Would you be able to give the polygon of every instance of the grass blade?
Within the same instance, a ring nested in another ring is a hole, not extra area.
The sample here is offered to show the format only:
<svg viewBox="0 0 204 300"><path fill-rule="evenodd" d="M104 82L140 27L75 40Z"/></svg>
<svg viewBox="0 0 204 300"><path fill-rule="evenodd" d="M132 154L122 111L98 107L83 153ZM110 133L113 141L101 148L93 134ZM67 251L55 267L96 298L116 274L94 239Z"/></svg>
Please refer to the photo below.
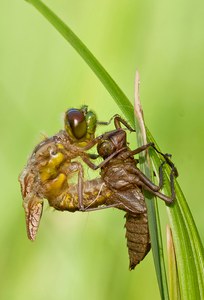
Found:
<svg viewBox="0 0 204 300"><path fill-rule="evenodd" d="M202 244L194 221L192 215L188 206L185 198L181 190L177 181L175 179L175 185L176 199L173 205L167 207L167 211L172 232L176 255L178 271L179 282L181 295L181 299L204 299L204 284L203 280L204 276L204 252ZM158 168L160 164L160 160L157 154L152 151L152 157L156 167ZM169 183L169 177L170 171L167 166L165 169L165 181ZM156 143L150 132L146 129L148 132L148 141ZM164 188L166 193L171 194L168 183Z"/></svg>
<svg viewBox="0 0 204 300"><path fill-rule="evenodd" d="M148 210L148 217L151 240L151 243L154 260L155 267L160 291L161 299L169 299L167 281L164 261L161 230L160 226L160 222L158 212L157 204L154 196L146 191L144 191L145 198ZM139 84L140 80L138 71L136 73L135 86L135 119L137 131L136 130L138 146L141 146L147 144L146 131L144 120L143 112L140 100L139 91ZM153 175L151 163L148 151L140 152L140 168L145 175L152 181L152 173Z"/></svg>
<svg viewBox="0 0 204 300"><path fill-rule="evenodd" d="M169 226L167 226L167 248L168 260L169 286L169 290L170 298L171 300L175 299L180 300L180 293L179 284L178 273L176 257L172 234L171 230Z"/></svg>
<svg viewBox="0 0 204 300"><path fill-rule="evenodd" d="M42 2L38 0L24 0L31 4L47 19L78 53L84 60L98 77L117 104L124 113L132 123L132 126L134 123L134 116L133 107L127 97L108 73L86 46L68 26L53 12Z"/></svg>

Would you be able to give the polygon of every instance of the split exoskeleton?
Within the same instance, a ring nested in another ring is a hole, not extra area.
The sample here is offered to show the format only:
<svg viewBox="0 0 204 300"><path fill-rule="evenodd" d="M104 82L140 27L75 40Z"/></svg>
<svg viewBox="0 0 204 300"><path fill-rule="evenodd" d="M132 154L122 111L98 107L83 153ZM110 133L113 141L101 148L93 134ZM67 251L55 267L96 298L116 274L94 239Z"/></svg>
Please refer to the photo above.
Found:
<svg viewBox="0 0 204 300"><path fill-rule="evenodd" d="M94 137L97 123L102 124L107 124L104 122L98 122L94 113L90 111L85 106L80 109L71 109L66 112L65 117L65 129L50 138L47 138L36 146L26 166L19 177L23 199L23 205L26 216L26 220L27 232L29 239L34 240L36 236L42 212L44 199L48 199L49 205L60 211L66 210L71 212L80 211L88 211L112 207L126 211L126 235L130 261L130 269L132 269L144 258L151 248L148 225L147 210L143 193L143 189L147 190L167 203L172 203L175 195L173 182L174 176L177 176L177 172L172 162L170 161L169 156L158 151L164 159L159 170L159 175L160 181L158 186L152 183L137 167L138 160L134 158L134 155L151 147L157 150L152 143L143 146L133 151L130 150L127 144L126 133L126 129L133 131L126 121L116 114L113 118L116 129L96 137ZM172 193L170 197L160 192L163 183L162 170L164 163L170 164L171 170L171 189ZM83 164L82 166L81 160L94 170L100 168L100 177L92 180L85 180ZM97 145L98 155L90 154L87 151L95 146ZM77 183L72 183L71 179L75 173L79 174ZM104 158L99 165L94 164L94 159L98 157ZM121 124L125 125L125 129L121 129Z"/></svg>

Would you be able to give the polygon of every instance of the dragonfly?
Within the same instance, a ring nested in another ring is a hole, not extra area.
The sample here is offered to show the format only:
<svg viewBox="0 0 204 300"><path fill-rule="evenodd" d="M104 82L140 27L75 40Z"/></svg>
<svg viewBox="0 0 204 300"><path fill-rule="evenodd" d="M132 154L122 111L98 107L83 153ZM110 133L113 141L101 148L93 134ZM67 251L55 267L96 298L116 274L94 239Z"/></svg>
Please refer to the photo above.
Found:
<svg viewBox="0 0 204 300"><path fill-rule="evenodd" d="M26 166L19 177L25 213L28 238L34 240L36 236L42 213L44 199L48 199L49 205L60 211L66 210L71 212L80 211L89 211L106 208L113 207L126 211L126 234L130 260L130 269L132 269L143 259L150 249L148 225L146 210L142 188L145 188L168 203L172 203L173 199L159 192L162 185L162 178L159 186L156 186L148 180L136 166L138 161L134 159L134 155L146 149L154 144L144 146L132 151L127 147L126 132L121 128L121 124L127 125L126 121L121 118L117 115L113 118L116 129L95 138L94 135L97 122L94 114L88 112L87 108L82 108L81 110L73 109L67 111L65 115L65 129L50 138L47 138L36 146ZM101 168L101 177L94 179L84 181L83 167L77 158L81 158L87 165L93 169ZM98 156L85 152L97 144L98 153L104 160L100 165L96 166L90 161ZM75 172L78 172L78 183L70 184L70 180ZM138 227L142 230L140 237L144 238L143 243L134 240L138 237ZM166 162L170 164L168 157L164 156ZM75 128L80 128L80 132ZM139 248L141 243L142 249ZM146 234L142 234L143 230Z"/></svg>
<svg viewBox="0 0 204 300"><path fill-rule="evenodd" d="M103 136L95 137L95 132L97 124L101 124L97 120L95 113L87 109L89 108L85 105L80 109L73 108L66 111L64 118L64 129L51 137L46 138L35 147L25 167L19 176L19 180L21 187L21 191L23 199L23 206L25 211L27 234L29 239L34 240L36 236L43 210L43 199L46 198L51 204L57 207L59 197L64 198L65 190L67 193L67 203L69 198L71 199L67 209L71 211L76 210L77 205L79 210L84 210L84 201L82 193L82 182L84 175L84 170L79 158L93 169L93 164L90 159L97 159L98 155L87 153L87 150L91 149ZM75 173L78 173L78 184L77 182L78 191L76 196L74 190L70 192L68 183ZM115 127L119 127L116 115L114 119ZM74 198L77 198L78 203L71 204ZM61 204L58 209L62 209L63 205Z"/></svg>

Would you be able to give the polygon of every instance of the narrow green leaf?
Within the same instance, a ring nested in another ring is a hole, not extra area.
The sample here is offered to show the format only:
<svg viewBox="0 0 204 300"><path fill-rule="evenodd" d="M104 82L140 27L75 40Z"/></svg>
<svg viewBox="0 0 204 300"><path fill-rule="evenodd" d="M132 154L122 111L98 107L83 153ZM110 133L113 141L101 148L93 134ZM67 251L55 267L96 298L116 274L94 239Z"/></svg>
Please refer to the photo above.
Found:
<svg viewBox="0 0 204 300"><path fill-rule="evenodd" d="M167 249L168 261L169 285L169 289L170 299L172 300L177 299L175 300L180 300L180 290L178 274L177 263L175 251L172 234L171 230L169 226L167 226Z"/></svg>
<svg viewBox="0 0 204 300"><path fill-rule="evenodd" d="M176 184L176 192L177 198L174 205L167 207L168 214L173 236L178 266L178 272L181 295L181 299L189 300L196 299L204 299L204 285L203 281L204 275L204 253L200 238L192 216L182 192L177 182ZM31 3L61 34L75 49L86 62L98 77L116 102L132 126L134 126L134 118L133 107L125 95L115 82L88 49L72 31L46 6L40 0L27 0L27 2ZM153 152L152 154L156 167L159 167L160 161L158 155ZM153 141L153 139L147 128L147 137L149 141ZM169 171L166 167L166 177L169 178Z"/></svg>
<svg viewBox="0 0 204 300"><path fill-rule="evenodd" d="M176 199L173 205L167 207L168 215L173 237L176 255L180 288L181 295L181 299L204 299L204 284L203 280L204 276L204 253L202 244L195 224L191 213L188 206L185 198L179 186L177 181L175 179L175 185ZM152 151L152 157L156 167L159 167L160 163L160 159L156 153ZM169 182L169 177L170 171L167 166L165 169L165 181ZM149 141L156 143L147 128ZM165 187L165 191L167 194L171 194L168 183Z"/></svg>
<svg viewBox="0 0 204 300"><path fill-rule="evenodd" d="M144 191L145 199L147 205L148 211L148 217L152 249L157 278L160 290L161 299L169 299L167 281L165 267L163 252L162 234L161 233L159 214L158 212L157 203L154 196L146 191ZM138 71L136 73L135 86L135 120L137 131L136 130L138 146L147 145L146 130L144 122L143 112L140 100L139 89L139 84L140 80ZM140 167L143 173L152 181L152 173L153 175L152 168L150 158L148 152L140 152Z"/></svg>
<svg viewBox="0 0 204 300"><path fill-rule="evenodd" d="M24 0L31 4L43 15L72 46L84 60L98 77L117 104L127 117L133 125L134 123L134 116L133 107L127 97L108 73L95 57L85 45L67 25L53 12L42 2L38 0Z"/></svg>

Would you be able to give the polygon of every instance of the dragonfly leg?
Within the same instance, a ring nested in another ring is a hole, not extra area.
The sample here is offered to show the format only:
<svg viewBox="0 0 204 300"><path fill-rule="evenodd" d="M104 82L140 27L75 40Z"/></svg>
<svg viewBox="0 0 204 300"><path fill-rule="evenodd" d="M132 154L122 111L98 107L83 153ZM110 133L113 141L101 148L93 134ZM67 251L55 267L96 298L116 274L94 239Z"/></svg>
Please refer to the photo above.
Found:
<svg viewBox="0 0 204 300"><path fill-rule="evenodd" d="M82 210L79 211L85 212L96 211L110 208L114 208L117 207L117 204L108 204L110 205L96 207L90 208L92 207L86 208L85 208Z"/></svg>
<svg viewBox="0 0 204 300"><path fill-rule="evenodd" d="M154 143L150 143L143 145L139 147L134 150L130 151L130 155L135 155L141 153L141 152L146 150L150 147L153 147L154 145Z"/></svg>
<svg viewBox="0 0 204 300"><path fill-rule="evenodd" d="M170 159L171 155L167 153L165 154L161 152L155 147L154 143L149 143L147 144L142 146L132 151L131 150L132 155L138 154L139 153L151 147L161 155L162 155L165 160L165 161L162 162L159 168L159 185L157 186L152 183L142 172L137 169L134 170L137 170L138 175L147 186L153 191L157 192L162 188L163 184L163 167L166 162L170 167L171 168L170 177L170 183L171 193L171 197L168 197L168 199L170 199L173 201L175 199L175 195L174 178L178 176L178 172L175 166Z"/></svg>
<svg viewBox="0 0 204 300"><path fill-rule="evenodd" d="M68 175L73 172L78 172L78 181L77 185L78 189L78 202L79 210L83 210L84 209L83 198L83 184L84 172L82 164L76 161L73 161L69 166L66 171L66 172Z"/></svg>
<svg viewBox="0 0 204 300"><path fill-rule="evenodd" d="M110 136L114 136L114 134L123 129L119 128L121 127L118 128L113 130L105 133L106 134L102 134L96 137L87 143L86 146L82 147L78 147L79 151L82 152L89 150L94 146L100 142L105 137L106 139L110 137ZM92 155L91 155L88 154L88 156L90 156L90 159ZM95 154L94 155L95 157Z"/></svg>
<svg viewBox="0 0 204 300"><path fill-rule="evenodd" d="M127 121L123 119L120 115L116 114L113 116L112 116L108 122L97 122L97 124L102 125L109 125L112 121L113 120L114 120L114 124L116 129L117 129L121 128L121 124L122 124L131 132L135 132L135 130L129 125Z"/></svg>
<svg viewBox="0 0 204 300"><path fill-rule="evenodd" d="M163 184L163 167L166 162L167 161L163 161L160 166L159 169L159 183L160 184L156 185L147 177L135 166L133 166L129 165L127 171L131 173L136 175L135 180L135 184L138 186L140 186L149 191L153 194L157 196L162 199L168 203L172 203L175 198L174 178L174 169L171 170L170 177L170 181L171 197L167 196L160 192L158 191L162 188Z"/></svg>
<svg viewBox="0 0 204 300"><path fill-rule="evenodd" d="M78 183L78 199L79 207L80 211L82 209L84 209L83 198L83 174L84 176L83 172L83 168L82 165L78 163L79 164Z"/></svg>
<svg viewBox="0 0 204 300"><path fill-rule="evenodd" d="M156 185L147 177L135 166L128 166L128 171L131 171L131 173L136 175L136 179L137 178L140 180L136 182L137 185L137 182L141 182L143 183L149 188L153 191L155 191L155 192L160 190L161 189L161 185L163 182L163 178L162 171L160 171L161 175L161 181L158 186Z"/></svg>
<svg viewBox="0 0 204 300"><path fill-rule="evenodd" d="M118 150L117 150L110 155L105 159L98 165L95 164L91 162L89 158L87 156L83 156L81 157L82 159L91 169L96 170L100 168L101 168L114 157L118 155L118 154L126 149L126 147L124 147L122 148ZM99 154L98 156L100 157Z"/></svg>
<svg viewBox="0 0 204 300"><path fill-rule="evenodd" d="M151 147L165 159L165 161L170 167L173 171L174 175L174 177L178 177L178 172L175 166L171 160L170 161L171 154L165 153L165 154L161 152L156 148L155 144L151 142L152 143L149 143L140 147L139 147L136 149L132 151L131 150L131 155L134 155L142 152L143 151L147 150L150 146Z"/></svg>
<svg viewBox="0 0 204 300"><path fill-rule="evenodd" d="M163 156L163 157L168 165L169 165L172 170L172 172L174 176L174 177L178 177L179 173L178 175L178 171L174 164L170 159L172 155L167 153L165 153L165 154L159 151L154 144L153 142L152 148L153 146L154 150L162 156Z"/></svg>
<svg viewBox="0 0 204 300"><path fill-rule="evenodd" d="M90 205L86 207L82 210L80 210L84 212L95 211L104 209L113 208L118 208L123 210L127 212L127 211L130 212L135 213L135 211L131 209L127 206L121 201L120 202L117 198L117 202L112 204L105 204L105 202L102 206L101 204L97 207L91 207L89 206L93 204L90 204ZM95 202L94 200L93 203Z"/></svg>
<svg viewBox="0 0 204 300"><path fill-rule="evenodd" d="M160 192L158 191L160 190L155 190L151 188L151 184L154 185L147 177L148 180L143 180L144 178L141 180L137 182L137 185L142 187L144 189L148 191L152 194L158 197L166 202L166 203L171 204L175 199L175 192L174 183L174 179L173 170L170 174L170 180L171 196L168 196Z"/></svg>

